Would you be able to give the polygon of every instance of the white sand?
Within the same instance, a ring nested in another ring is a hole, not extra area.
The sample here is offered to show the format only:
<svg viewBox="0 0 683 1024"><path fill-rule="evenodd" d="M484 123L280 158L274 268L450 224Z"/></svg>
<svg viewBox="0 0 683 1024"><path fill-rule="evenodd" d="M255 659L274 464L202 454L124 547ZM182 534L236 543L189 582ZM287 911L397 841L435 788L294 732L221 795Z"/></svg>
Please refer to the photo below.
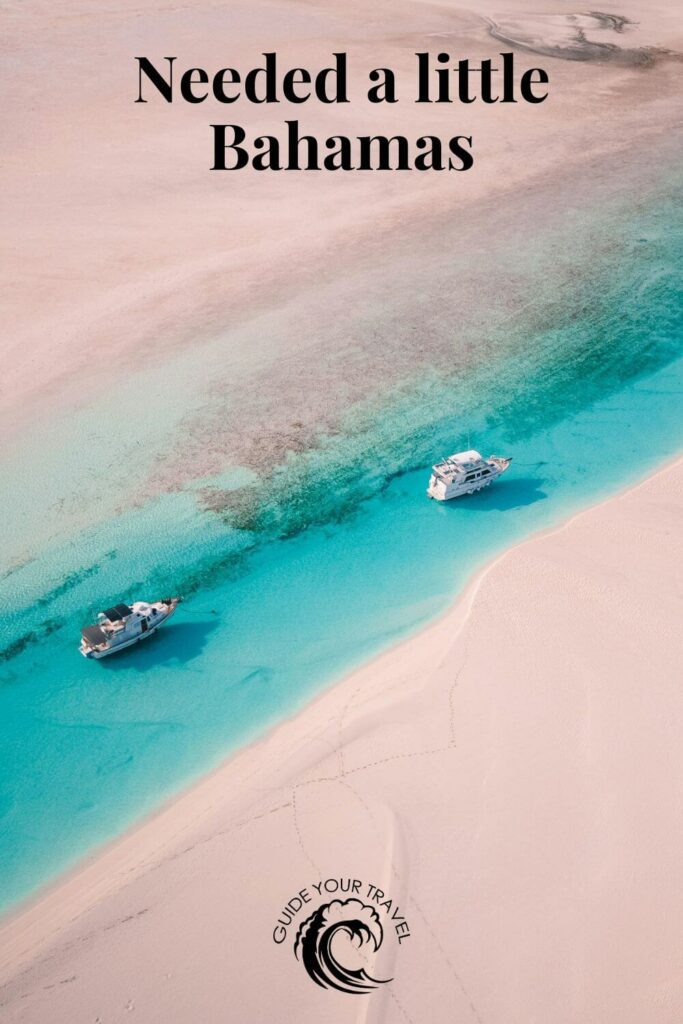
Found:
<svg viewBox="0 0 683 1024"><path fill-rule="evenodd" d="M521 37L563 43L576 33L566 0L545 0L530 19L526 0L502 0L492 8L379 0L369 18L366 4L236 0L224 3L122 0L114 6L75 0L64 14L49 0L11 6L5 21L5 50L11 56L0 74L6 137L12 140L0 173L4 212L0 254L7 269L3 299L4 342L0 402L0 428L5 436L51 406L94 398L116 375L165 361L177 346L198 345L273 304L273 298L312 285L325 267L353 261L399 222L416 233L425 214L452 216L472 203L555 179L601 155L620 152L626 165L648 163L642 154L678 125L679 65L664 59L645 69L622 64L569 61L518 51L519 67L545 66L551 76L549 100L541 105L415 105L415 50L445 50L458 58L494 57L505 45L489 36L487 16ZM476 166L466 173L211 173L211 121L239 122L252 134L275 131L291 116L320 137L336 134L474 135ZM180 102L137 104L136 56L178 55L178 66L251 68L267 48L275 49L283 66L321 67L334 50L349 52L352 102L346 107L280 104L274 109L240 102L228 108L212 100L194 107ZM672 0L649 4L626 0L616 7L634 21L621 33L594 26L585 30L589 38L627 50L648 47L683 49L683 28ZM390 65L398 74L399 103L380 107L363 101L369 68ZM226 373L249 354L225 351Z"/></svg>
<svg viewBox="0 0 683 1024"><path fill-rule="evenodd" d="M5 927L0 936L3 1020L29 1022L169 1022L416 1022L672 1024L683 1019L683 860L681 633L683 462L676 463L643 484L506 553L478 577L467 593L438 623L361 669L77 873ZM271 937L283 905L304 886L337 876L376 884L397 903L412 933L399 946L388 922L375 973L395 980L366 997L334 993L315 986L292 953L294 930L280 946Z"/></svg>

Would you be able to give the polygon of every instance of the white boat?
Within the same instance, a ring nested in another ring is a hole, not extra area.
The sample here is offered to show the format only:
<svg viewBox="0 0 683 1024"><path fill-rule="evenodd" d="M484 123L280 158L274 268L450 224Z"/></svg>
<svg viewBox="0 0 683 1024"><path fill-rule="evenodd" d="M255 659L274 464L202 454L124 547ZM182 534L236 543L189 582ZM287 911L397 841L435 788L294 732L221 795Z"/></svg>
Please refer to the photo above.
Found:
<svg viewBox="0 0 683 1024"><path fill-rule="evenodd" d="M432 498L441 501L472 494L488 486L508 469L512 459L492 456L485 460L476 449L454 454L433 466L427 493Z"/></svg>
<svg viewBox="0 0 683 1024"><path fill-rule="evenodd" d="M99 659L128 647L152 635L165 622L171 617L181 600L178 596L150 603L139 601L130 605L118 604L98 614L96 624L83 628L79 650L84 657Z"/></svg>

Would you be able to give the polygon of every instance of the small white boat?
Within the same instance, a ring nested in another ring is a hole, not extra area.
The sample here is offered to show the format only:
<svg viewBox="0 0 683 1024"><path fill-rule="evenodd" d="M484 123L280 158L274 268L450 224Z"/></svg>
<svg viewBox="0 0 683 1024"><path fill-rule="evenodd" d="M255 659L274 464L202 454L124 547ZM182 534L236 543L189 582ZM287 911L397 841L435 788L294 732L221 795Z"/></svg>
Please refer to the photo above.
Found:
<svg viewBox="0 0 683 1024"><path fill-rule="evenodd" d="M79 650L84 657L99 659L128 647L152 635L165 622L171 617L181 600L178 596L150 603L139 601L129 606L125 604L118 604L98 614L96 624L83 628Z"/></svg>
<svg viewBox="0 0 683 1024"><path fill-rule="evenodd" d="M451 455L441 462L433 466L427 493L432 498L441 501L472 494L488 486L508 469L512 459L493 456L485 460L475 449Z"/></svg>

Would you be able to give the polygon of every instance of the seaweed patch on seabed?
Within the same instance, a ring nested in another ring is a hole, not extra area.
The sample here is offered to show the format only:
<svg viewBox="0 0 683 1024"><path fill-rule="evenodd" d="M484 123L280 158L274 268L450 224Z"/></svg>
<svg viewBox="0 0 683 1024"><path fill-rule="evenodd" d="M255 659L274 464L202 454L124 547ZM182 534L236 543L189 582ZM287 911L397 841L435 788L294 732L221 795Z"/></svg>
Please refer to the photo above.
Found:
<svg viewBox="0 0 683 1024"><path fill-rule="evenodd" d="M63 623L53 619L49 619L44 621L37 630L32 630L22 635L2 649L0 649L0 663L8 662L19 655L28 647L39 642L48 636L62 628Z"/></svg>
<svg viewBox="0 0 683 1024"><path fill-rule="evenodd" d="M16 573L20 572L32 564L36 562L36 555L26 555L17 558L10 563L7 568L0 573L0 583L4 582Z"/></svg>
<svg viewBox="0 0 683 1024"><path fill-rule="evenodd" d="M245 574L249 557L256 551L259 545L253 543L238 551L232 551L225 555L196 566L184 576L175 577L173 581L173 588L182 591L184 597L187 598L198 592L218 585L227 579L236 579Z"/></svg>
<svg viewBox="0 0 683 1024"><path fill-rule="evenodd" d="M37 600L36 607L44 607L48 605L71 590L78 586L84 581L99 572L102 568L101 564L97 563L84 569L68 574L62 582ZM111 560L116 556L116 552L111 551L106 553L105 558Z"/></svg>
<svg viewBox="0 0 683 1024"><path fill-rule="evenodd" d="M552 307L537 321L534 344L512 346L512 355L467 372L430 373L375 400L357 404L337 425L337 429L312 438L308 448L282 453L282 437L263 434L252 468L259 481L238 489L204 488L199 495L204 508L219 517L241 540L241 549L205 566L186 582L194 588L245 570L249 557L266 543L295 537L308 529L350 522L361 511L363 503L386 492L391 482L412 471L426 467L435 451L452 443L455 421L503 435L510 444L520 441L672 361L680 354L671 319L675 314L670 298L680 285L678 273L660 274L647 279L649 301L635 291L621 259L614 281L600 275L583 287L580 306ZM259 461L269 446L281 457ZM530 329L526 317L516 329L527 337ZM509 321L506 326L508 338L515 332ZM506 380L505 390L500 388L501 374Z"/></svg>
<svg viewBox="0 0 683 1024"><path fill-rule="evenodd" d="M534 15L499 23L487 18L489 34L504 45L541 55L567 60L605 62L637 67L651 66L660 59L681 60L683 55L676 51L655 47L640 47L628 48L612 42L598 42L587 38L587 32L607 31L622 35L625 29L636 23L623 16L597 12L590 12L582 14Z"/></svg>

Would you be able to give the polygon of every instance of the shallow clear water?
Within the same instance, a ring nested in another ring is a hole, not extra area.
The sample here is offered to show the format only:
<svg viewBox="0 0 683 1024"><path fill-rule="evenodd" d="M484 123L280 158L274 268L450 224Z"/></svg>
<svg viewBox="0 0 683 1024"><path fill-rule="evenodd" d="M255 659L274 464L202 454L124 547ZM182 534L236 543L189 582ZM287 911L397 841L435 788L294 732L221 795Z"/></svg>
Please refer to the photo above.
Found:
<svg viewBox="0 0 683 1024"><path fill-rule="evenodd" d="M671 184L612 227L613 242L588 269L582 252L564 260L576 268L576 283L553 298L545 267L526 264L529 286L545 296L513 316L490 316L486 357L449 373L447 365L427 365L375 395L349 404L332 429L319 432L312 444L289 452L263 483L250 466L230 465L163 493L117 507L117 487L150 469L145 451L126 438L99 475L84 473L82 489L59 501L61 480L100 456L107 437L109 417L126 410L118 398L54 426L54 441L7 453L0 471L9 508L12 559L0 581L0 709L3 753L0 780L0 903L10 905L270 725L299 707L331 680L442 611L476 568L510 543L633 481L680 450L683 439L683 362L680 348L682 225ZM170 626L145 644L97 664L77 654L78 629L104 604L181 592L187 598ZM429 465L435 458L469 445L514 458L512 469L496 487L443 507L424 497ZM144 430L168 404L168 393L141 374L126 392L131 413L139 407L141 388L149 396ZM54 531L52 521L68 514L72 502L73 530ZM79 503L99 502L97 515L78 521ZM171 438L181 416L168 412L163 435ZM188 369L186 404L196 385ZM84 453L75 449L78 438L89 440Z"/></svg>

